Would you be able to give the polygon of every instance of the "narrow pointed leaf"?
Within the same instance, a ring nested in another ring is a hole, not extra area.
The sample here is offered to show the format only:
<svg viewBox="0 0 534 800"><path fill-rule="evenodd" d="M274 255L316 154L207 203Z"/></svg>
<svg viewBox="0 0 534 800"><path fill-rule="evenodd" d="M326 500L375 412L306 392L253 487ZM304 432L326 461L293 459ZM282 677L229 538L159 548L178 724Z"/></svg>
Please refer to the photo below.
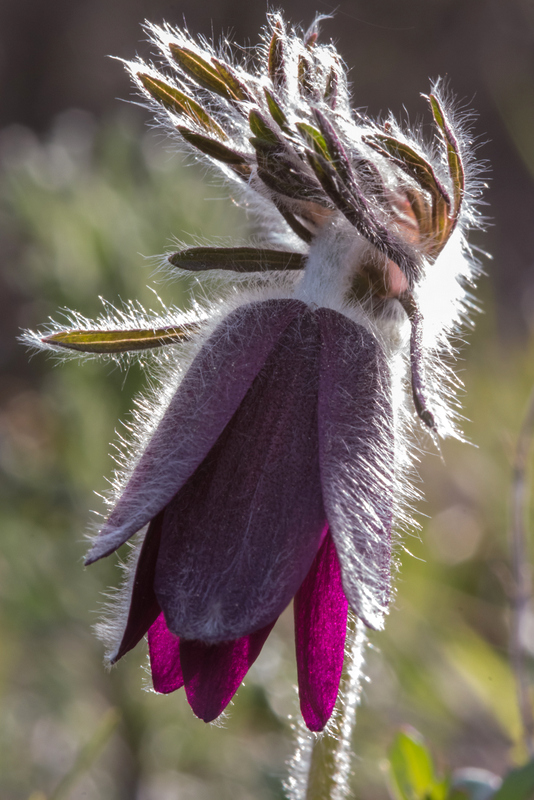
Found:
<svg viewBox="0 0 534 800"><path fill-rule="evenodd" d="M286 81L285 70L285 63L283 43L283 27L281 21L277 20L269 47L268 62L268 67L269 75L273 84L276 89L285 86Z"/></svg>
<svg viewBox="0 0 534 800"><path fill-rule="evenodd" d="M326 81L324 96L324 100L329 104L331 108L335 108L337 98L338 86L338 77L336 72L334 68L332 67L329 72Z"/></svg>
<svg viewBox="0 0 534 800"><path fill-rule="evenodd" d="M219 161L232 165L247 165L247 160L244 155L235 151L218 141L197 133L193 132L182 126L178 126L178 130L187 142L203 153Z"/></svg>
<svg viewBox="0 0 534 800"><path fill-rule="evenodd" d="M138 73L137 76L146 90L156 101L160 103L166 108L176 113L183 114L199 124L208 131L215 133L221 138L226 139L227 135L214 119L193 99L178 89L167 84L159 79L154 78L144 73Z"/></svg>
<svg viewBox="0 0 534 800"><path fill-rule="evenodd" d="M195 52L187 48L178 45L170 42L169 47L173 59L181 66L183 70L195 80L200 86L221 96L228 100L235 100L239 99L234 94L222 78L217 69Z"/></svg>
<svg viewBox="0 0 534 800"><path fill-rule="evenodd" d="M310 96L314 94L313 77L313 67L309 60L303 56L299 56L298 63L298 81L300 93L306 96Z"/></svg>
<svg viewBox="0 0 534 800"><path fill-rule="evenodd" d="M366 137L366 143L373 147L377 141L381 147L376 149L395 163L402 169L409 174L424 188L434 194L438 193L446 203L450 205L450 199L447 192L435 174L431 165L409 145L390 136L375 133L372 137Z"/></svg>
<svg viewBox="0 0 534 800"><path fill-rule="evenodd" d="M347 218L351 223L360 230L363 225L364 221L361 215L354 206L353 198L349 194L345 187L341 186L332 165L319 153L310 151L306 151L307 158L320 184L325 192L335 205Z"/></svg>
<svg viewBox="0 0 534 800"><path fill-rule="evenodd" d="M284 132L289 132L289 126L287 118L274 96L266 87L264 91L267 102L268 103L269 111L273 119Z"/></svg>
<svg viewBox="0 0 534 800"><path fill-rule="evenodd" d="M242 81L238 77L234 70L228 65L213 57L211 60L220 77L224 82L235 99L239 101L255 102L255 98Z"/></svg>
<svg viewBox="0 0 534 800"><path fill-rule="evenodd" d="M279 137L272 129L264 118L257 110L253 109L249 115L249 125L251 130L255 137L268 143L274 145L280 145L282 140Z"/></svg>
<svg viewBox="0 0 534 800"><path fill-rule="evenodd" d="M421 241L426 242L432 235L434 229L432 219L431 209L423 194L417 190L407 187L405 193L417 222L420 234Z"/></svg>
<svg viewBox="0 0 534 800"><path fill-rule="evenodd" d="M447 155L450 173L453 186L454 201L453 214L454 220L458 217L463 197L465 186L465 175L458 143L441 105L439 101L435 95L430 95L429 99L433 115L436 123L442 132L447 146Z"/></svg>
<svg viewBox="0 0 534 800"><path fill-rule="evenodd" d="M319 130L308 124L304 123L297 123L296 126L306 140L308 144L326 159L331 161L331 157L324 137Z"/></svg>
<svg viewBox="0 0 534 800"><path fill-rule="evenodd" d="M58 332L42 338L42 343L57 347L91 353L117 353L150 349L190 340L199 327L193 323L180 326L172 326L150 329L137 329L104 331L100 330L81 330Z"/></svg>
<svg viewBox="0 0 534 800"><path fill-rule="evenodd" d="M344 182L350 186L354 181L354 174L350 160L333 126L324 114L319 109L315 108L313 110L314 117L318 125L331 161Z"/></svg>
<svg viewBox="0 0 534 800"><path fill-rule="evenodd" d="M328 201L322 194L320 188L305 176L301 176L297 174L293 174L288 171L278 174L271 170L259 167L257 173L259 178L272 190L284 196L297 200L312 201L324 207L330 208L331 204Z"/></svg>
<svg viewBox="0 0 534 800"><path fill-rule="evenodd" d="M299 270L304 268L306 257L300 253L271 250L248 247L222 248L194 247L170 255L168 259L172 265L181 269L196 271L215 269L231 270L237 272L253 272Z"/></svg>

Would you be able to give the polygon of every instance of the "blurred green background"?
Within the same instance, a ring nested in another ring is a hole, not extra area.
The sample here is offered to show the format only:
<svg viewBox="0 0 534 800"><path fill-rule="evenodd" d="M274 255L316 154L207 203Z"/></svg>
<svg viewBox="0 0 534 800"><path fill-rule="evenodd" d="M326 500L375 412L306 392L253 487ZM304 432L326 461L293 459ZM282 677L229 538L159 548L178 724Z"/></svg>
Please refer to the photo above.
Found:
<svg viewBox="0 0 534 800"><path fill-rule="evenodd" d="M119 581L119 569L112 559L84 571L85 531L113 468L109 445L132 409L132 396L145 385L149 360L122 372L108 361L58 364L41 354L31 357L15 340L21 328L37 326L66 306L92 317L101 311L100 294L115 303L138 297L146 307L158 307L150 284L166 302L189 304L191 284L154 278L154 256L171 247L174 235L182 240L248 234L250 222L197 167L184 167L159 134L146 127L146 112L113 99L132 96L119 64L104 58L109 52L126 58L145 51L138 23L145 17L180 23L182 12L194 33L233 29L237 40L255 42L266 11L261 4L207 4L152 2L4 2L0 7L0 266L0 365L0 448L2 533L0 543L0 797L4 800L40 800L51 796L89 743L94 749L114 720L106 712L116 709L121 720L77 783L62 788L63 798L129 800L280 799L292 738L288 715L297 711L291 617L282 618L220 728L194 719L182 691L168 697L147 693L146 653L141 646L109 673L102 667L103 649L92 633L106 589ZM485 308L458 361L465 388L465 433L474 446L446 441L442 455L424 455L419 470L426 499L417 505L421 530L405 538L396 596L385 633L371 636L364 699L354 737L354 789L358 800L386 800L383 766L386 750L399 726L408 722L423 732L441 765L485 767L499 773L524 758L508 654L510 573L507 536L511 465L515 442L534 378L534 199L533 6L529 1L382 0L378 2L340 2L335 20L324 23L324 38L334 38L350 66L356 105L367 105L372 113L406 106L413 117L424 109L417 92L428 90L428 76L448 75L453 89L481 113L474 128L482 143L479 156L492 162L488 195L492 228L475 241L493 253L478 294ZM285 5L288 18L308 24L314 9L294 1ZM534 656L534 606L524 633L526 647ZM316 10L325 13L331 8L321 1Z"/></svg>

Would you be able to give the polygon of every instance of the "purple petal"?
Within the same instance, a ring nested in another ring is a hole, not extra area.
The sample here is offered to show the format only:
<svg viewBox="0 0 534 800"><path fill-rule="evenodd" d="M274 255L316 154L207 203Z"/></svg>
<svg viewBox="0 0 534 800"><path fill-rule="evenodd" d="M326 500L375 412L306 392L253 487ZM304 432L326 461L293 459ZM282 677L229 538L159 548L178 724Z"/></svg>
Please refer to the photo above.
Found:
<svg viewBox="0 0 534 800"><path fill-rule="evenodd" d="M115 507L86 559L87 565L115 550L163 509L203 460L235 412L284 330L293 318L307 306L296 300L270 300L240 307L223 320L202 348L183 379Z"/></svg>
<svg viewBox="0 0 534 800"><path fill-rule="evenodd" d="M306 725L313 731L321 731L330 717L337 697L343 664L346 632L348 603L343 591L339 562L331 536L327 535L313 563L309 573L295 597L294 605L296 646L300 707Z"/></svg>
<svg viewBox="0 0 534 800"><path fill-rule="evenodd" d="M162 612L148 630L148 639L151 671L154 690L159 693L168 694L182 687L184 682L180 660L180 642L179 638L170 633L165 622Z"/></svg>
<svg viewBox="0 0 534 800"><path fill-rule="evenodd" d="M389 369L383 352L377 341L368 331L337 312L322 308L317 311L322 336L321 365L319 396L319 433L322 489L325 509L334 543L340 560L344 590L351 608L371 628L382 629L389 598L394 471L394 433Z"/></svg>
<svg viewBox="0 0 534 800"><path fill-rule="evenodd" d="M189 703L195 715L206 722L210 722L219 716L226 707L239 687L247 672L258 656L276 620L260 630L234 641L214 645L210 645L195 641L180 640L180 657L185 683L185 689Z"/></svg>
<svg viewBox="0 0 534 800"><path fill-rule="evenodd" d="M309 570L318 549L325 523L320 483L317 432L317 404L320 337L315 313L307 310L289 324L233 418L206 459L165 510L161 546L156 570L155 591L170 630L181 638L213 644L237 639L262 628L278 616L292 599Z"/></svg>
<svg viewBox="0 0 534 800"><path fill-rule="evenodd" d="M110 661L112 665L133 648L141 640L160 613L159 605L154 592L154 577L161 536L161 525L163 516L161 512L150 524L141 548L135 569L135 575L130 598L128 616L121 642Z"/></svg>

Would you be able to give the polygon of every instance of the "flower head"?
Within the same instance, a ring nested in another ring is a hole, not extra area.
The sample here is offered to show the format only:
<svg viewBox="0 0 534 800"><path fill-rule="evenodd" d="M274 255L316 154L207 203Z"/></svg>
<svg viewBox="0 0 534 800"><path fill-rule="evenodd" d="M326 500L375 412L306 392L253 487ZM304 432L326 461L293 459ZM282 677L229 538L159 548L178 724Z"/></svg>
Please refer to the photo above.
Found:
<svg viewBox="0 0 534 800"><path fill-rule="evenodd" d="M125 609L109 659L114 663L147 633L155 690L167 693L183 685L195 713L207 721L219 715L234 694L277 619L293 598L301 710L310 729L321 730L333 710L341 673L348 607L371 628L382 628L389 601L392 522L401 509L407 463L404 431L417 417L433 436L454 431L443 387L448 374L441 357L463 312L465 284L475 269L464 239L464 229L477 220L470 206L476 186L466 184L470 165L437 86L428 98L436 132L430 146L405 131L391 118L381 125L350 109L344 69L334 46L318 44L316 24L303 36L287 29L280 15L274 14L254 64L239 65L183 31L149 26L150 36L165 59L166 70L135 61L127 65L142 95L183 145L223 171L262 215L263 247L190 248L168 256L173 268L200 272L213 269L248 275L248 287L229 295L209 320L173 316L140 329L125 320L117 331L102 324L95 330L55 330L39 340L41 346L106 353L165 347L181 356L186 341L194 348L188 365L157 407L150 437L145 437L114 501L114 507L88 555L88 563L108 555L148 525L132 564ZM405 383L410 382L412 401L405 403Z"/></svg>

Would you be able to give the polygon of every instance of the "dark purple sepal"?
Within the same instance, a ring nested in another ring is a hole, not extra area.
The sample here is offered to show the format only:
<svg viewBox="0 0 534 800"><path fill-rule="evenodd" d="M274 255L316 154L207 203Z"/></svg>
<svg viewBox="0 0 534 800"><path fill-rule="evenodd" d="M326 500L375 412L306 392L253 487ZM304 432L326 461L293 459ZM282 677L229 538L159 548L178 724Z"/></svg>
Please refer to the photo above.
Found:
<svg viewBox="0 0 534 800"><path fill-rule="evenodd" d="M162 612L151 626L148 632L148 641L151 671L154 690L159 693L168 694L182 687L184 683L180 659L180 640L168 630L163 614Z"/></svg>
<svg viewBox="0 0 534 800"><path fill-rule="evenodd" d="M294 599L295 637L299 692L301 713L308 728L315 732L321 731L331 716L338 693L343 664L347 622L348 603L343 590L339 562L331 536L327 534L307 576Z"/></svg>
<svg viewBox="0 0 534 800"><path fill-rule="evenodd" d="M287 325L307 307L302 302L294 300L269 300L241 306L225 318L205 343L184 377L140 459L117 503L86 559L87 565L114 551L162 510L202 462L234 414Z"/></svg>
<svg viewBox="0 0 534 800"><path fill-rule="evenodd" d="M215 644L238 639L264 627L279 616L292 599L307 574L319 548L325 524L319 469L317 418L320 336L316 313L305 309L288 325L235 414L200 467L165 509L161 544L155 578L155 591L170 630L180 638ZM241 331L246 342L247 329Z"/></svg>
<svg viewBox="0 0 534 800"><path fill-rule="evenodd" d="M154 578L161 536L162 512L151 521L146 534L135 567L135 574L130 597L127 621L120 644L110 659L111 664L115 663L134 647L145 635L160 613L159 605L154 592Z"/></svg>
<svg viewBox="0 0 534 800"><path fill-rule="evenodd" d="M382 629L389 601L394 472L394 432L389 369L382 348L370 332L335 311L322 308L317 311L322 337L319 400L319 443L323 499L332 537L340 560L344 590L352 610L371 628Z"/></svg>
<svg viewBox="0 0 534 800"><path fill-rule="evenodd" d="M260 630L234 641L213 645L206 644L196 641L180 640L180 659L188 702L196 716L206 722L210 722L215 719L222 713L233 697L251 666L257 658L276 620Z"/></svg>

